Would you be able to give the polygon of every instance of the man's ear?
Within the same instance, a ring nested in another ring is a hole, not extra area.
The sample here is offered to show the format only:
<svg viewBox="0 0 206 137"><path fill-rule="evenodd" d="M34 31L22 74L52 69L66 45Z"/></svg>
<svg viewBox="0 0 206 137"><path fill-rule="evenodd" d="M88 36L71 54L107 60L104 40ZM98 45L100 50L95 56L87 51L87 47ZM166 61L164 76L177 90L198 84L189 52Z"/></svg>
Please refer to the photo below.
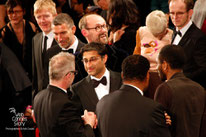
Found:
<svg viewBox="0 0 206 137"><path fill-rule="evenodd" d="M88 34L86 29L82 29L81 32L84 37L86 37Z"/></svg>
<svg viewBox="0 0 206 137"><path fill-rule="evenodd" d="M106 64L108 57L108 56L109 55L105 54L103 59L105 64Z"/></svg>
<svg viewBox="0 0 206 137"><path fill-rule="evenodd" d="M76 26L74 26L76 25L72 26L72 33L75 34L76 30Z"/></svg>
<svg viewBox="0 0 206 137"><path fill-rule="evenodd" d="M193 13L193 9L191 9L188 11L189 15L190 19L191 19Z"/></svg>

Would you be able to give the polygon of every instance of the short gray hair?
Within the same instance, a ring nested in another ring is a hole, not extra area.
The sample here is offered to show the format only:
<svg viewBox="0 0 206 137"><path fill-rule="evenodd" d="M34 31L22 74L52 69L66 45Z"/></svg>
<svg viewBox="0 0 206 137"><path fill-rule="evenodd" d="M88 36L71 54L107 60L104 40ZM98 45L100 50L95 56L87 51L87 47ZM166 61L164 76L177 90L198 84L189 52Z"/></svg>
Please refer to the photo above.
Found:
<svg viewBox="0 0 206 137"><path fill-rule="evenodd" d="M65 76L69 71L74 71L75 69L75 56L71 54L64 52L60 52L60 53L52 57L49 63L49 79L52 80L59 80Z"/></svg>
<svg viewBox="0 0 206 137"><path fill-rule="evenodd" d="M158 10L154 10L156 11L152 11L146 18L146 26L154 36L156 36L161 33L165 31L167 27L167 23L168 23L166 15L162 11Z"/></svg>
<svg viewBox="0 0 206 137"><path fill-rule="evenodd" d="M72 17L65 13L61 13L57 15L54 19L52 23L52 24L56 26L57 25L61 25L65 23L66 24L71 27L74 26L74 22L72 18L70 18Z"/></svg>

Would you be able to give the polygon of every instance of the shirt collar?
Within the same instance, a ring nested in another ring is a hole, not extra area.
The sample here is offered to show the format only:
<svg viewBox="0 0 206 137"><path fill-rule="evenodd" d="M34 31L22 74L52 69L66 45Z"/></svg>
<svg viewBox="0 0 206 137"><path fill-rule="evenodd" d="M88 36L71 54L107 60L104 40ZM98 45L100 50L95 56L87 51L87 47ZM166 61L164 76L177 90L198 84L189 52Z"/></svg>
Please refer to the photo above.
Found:
<svg viewBox="0 0 206 137"><path fill-rule="evenodd" d="M191 19L187 24L188 25L186 25L181 29L180 30L180 31L182 35L183 36L192 24L192 23ZM176 31L179 31L177 29L176 27Z"/></svg>
<svg viewBox="0 0 206 137"><path fill-rule="evenodd" d="M73 53L75 53L78 45L78 40L76 36L74 36L75 40L73 44L67 49L63 48L61 49L66 50L73 49Z"/></svg>
<svg viewBox="0 0 206 137"><path fill-rule="evenodd" d="M50 39L53 39L54 38L54 34L51 30L50 33L46 35L43 31L43 36L47 36L49 40Z"/></svg>
<svg viewBox="0 0 206 137"><path fill-rule="evenodd" d="M124 84L130 86L138 90L141 95L143 96L144 95L142 90L141 90L137 87L133 85L129 84Z"/></svg>

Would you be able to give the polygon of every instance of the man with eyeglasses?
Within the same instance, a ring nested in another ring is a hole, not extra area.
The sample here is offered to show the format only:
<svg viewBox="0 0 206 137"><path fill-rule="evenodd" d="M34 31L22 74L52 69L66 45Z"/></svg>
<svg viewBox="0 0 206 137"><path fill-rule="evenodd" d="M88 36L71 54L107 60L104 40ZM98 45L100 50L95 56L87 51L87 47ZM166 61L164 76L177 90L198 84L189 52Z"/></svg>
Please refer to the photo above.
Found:
<svg viewBox="0 0 206 137"><path fill-rule="evenodd" d="M128 53L109 44L108 31L108 26L105 21L104 18L99 15L95 14L86 14L80 19L79 23L79 27L83 36L85 37L88 43L94 42L98 42L104 44L107 49L108 53L108 59L107 64L106 62L108 68L114 71L121 72L121 64L125 57L126 58L128 55ZM115 39L116 39L117 42L121 37L121 35L116 35Z"/></svg>
<svg viewBox="0 0 206 137"><path fill-rule="evenodd" d="M191 17L193 12L192 7L193 9L194 4L193 0L169 0L169 11L170 17L175 27L175 29L172 40L172 44L178 45L182 47L183 47L184 51L186 55L186 61L185 65L183 69L183 72L185 76L197 82L203 86L205 89L206 87L206 37L202 31L196 27L196 25L191 21Z"/></svg>
<svg viewBox="0 0 206 137"><path fill-rule="evenodd" d="M48 67L49 59L55 55L62 51L65 52L71 53L75 55L75 59L76 69L78 72L78 73L75 78L73 83L76 83L88 75L84 69L84 66L81 60L80 50L85 44L78 39L75 35L76 30L76 26L74 24L73 20L68 14L64 13L60 13L53 19L52 26L52 30L54 34L54 37L58 44L58 46L50 47L52 48L48 49L47 54L45 61L46 66L45 70L48 70ZM48 72L47 71L43 74L45 74L45 78L47 81L44 83L48 83Z"/></svg>
<svg viewBox="0 0 206 137"><path fill-rule="evenodd" d="M77 83L72 85L71 89L74 94L74 98L80 98L82 109L85 110L85 109L89 111L95 112L96 108L96 105L101 98L106 95L118 89L119 89L122 84L120 73L114 72L107 69L105 64L106 64L108 57L106 47L101 43L92 42L88 44L87 44L81 49L82 59L84 66L84 67L88 74L89 75ZM96 137L101 135L99 135L99 130L95 130L95 133Z"/></svg>
<svg viewBox="0 0 206 137"><path fill-rule="evenodd" d="M64 52L60 52L60 53L52 57L49 63L49 86L45 89L41 91L35 96L34 101L34 113L38 128L40 132L40 136L45 137L75 137L79 136L90 137L95 137L93 130L96 126L96 116L93 112L89 112L85 109L83 117L79 108L81 104L74 102L71 97L72 94L71 91L67 91L67 88L70 87L75 77L75 59L74 55Z"/></svg>

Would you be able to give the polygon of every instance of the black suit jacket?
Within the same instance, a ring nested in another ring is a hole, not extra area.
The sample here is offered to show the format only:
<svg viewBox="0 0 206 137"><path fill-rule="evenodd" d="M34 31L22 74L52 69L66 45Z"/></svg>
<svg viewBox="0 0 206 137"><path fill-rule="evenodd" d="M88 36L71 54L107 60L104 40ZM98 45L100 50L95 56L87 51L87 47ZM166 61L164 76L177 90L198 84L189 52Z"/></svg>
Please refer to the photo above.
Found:
<svg viewBox="0 0 206 137"><path fill-rule="evenodd" d="M186 63L183 70L184 74L189 78L197 82L203 86L206 90L206 37L202 31L196 27L194 23L193 23L187 31L180 41L178 45L180 45L184 50L186 54Z"/></svg>
<svg viewBox="0 0 206 137"><path fill-rule="evenodd" d="M102 137L171 137L168 127L166 125L163 107L158 103L157 103L152 100L141 95L138 90L131 86L127 85L123 85L120 89L104 97L98 102L96 110L97 115L98 119L98 124Z"/></svg>
<svg viewBox="0 0 206 137"><path fill-rule="evenodd" d="M121 49L114 46L106 45L105 44L107 51L108 59L106 63L107 68L113 71L117 72L121 72L121 65L123 61L129 54L125 51Z"/></svg>
<svg viewBox="0 0 206 137"><path fill-rule="evenodd" d="M82 79L87 76L87 73L84 68L84 66L82 60L81 62L82 58L80 54L80 50L85 44L79 40L78 39L78 44L75 54L74 52L75 58L75 67L78 72L78 74L76 75L73 83L75 83L81 80ZM44 61L45 67L45 71L44 76L45 74L44 86L47 86L49 82L48 69L49 64L49 60L55 55L61 52L62 50L62 49L59 45L55 45L57 46L51 47L52 48L48 49L47 54L45 58L45 63Z"/></svg>
<svg viewBox="0 0 206 137"><path fill-rule="evenodd" d="M71 90L73 93L79 97L84 111L86 108L89 111L95 112L96 108L96 104L97 104L99 100L97 96L91 80L91 78L88 74L88 76L77 83L73 85L72 84ZM120 74L116 72L110 71L110 89L109 93L110 93L118 89L119 89L122 84L122 82Z"/></svg>
<svg viewBox="0 0 206 137"><path fill-rule="evenodd" d="M183 137L183 136L187 137L191 136L192 137L199 137L199 135L201 120L203 113L205 102L205 93L204 88L197 83L188 78L187 78L182 74L184 73L176 73L166 82L162 83L157 89L155 95L155 100L162 104L167 109L172 121L171 134L175 137Z"/></svg>
<svg viewBox="0 0 206 137"><path fill-rule="evenodd" d="M33 37L32 42L32 68L33 68L32 72L33 78L32 82L34 93L34 97L38 92L39 91L43 89L47 87L43 85L44 80L44 75L45 71L43 66L46 64L42 64L45 62L43 61L42 60L42 46L43 36L43 32L41 32L37 34ZM52 47L56 45L57 45L57 43L55 39L54 39L51 46Z"/></svg>
<svg viewBox="0 0 206 137"><path fill-rule="evenodd" d="M79 102L77 101L72 101L69 97L67 93L57 87L49 85L45 90L41 91L35 96L34 103L34 112L37 124L38 129L39 127L40 135L43 137L94 137L93 129L88 125L84 125L81 116L79 104L75 102Z"/></svg>

